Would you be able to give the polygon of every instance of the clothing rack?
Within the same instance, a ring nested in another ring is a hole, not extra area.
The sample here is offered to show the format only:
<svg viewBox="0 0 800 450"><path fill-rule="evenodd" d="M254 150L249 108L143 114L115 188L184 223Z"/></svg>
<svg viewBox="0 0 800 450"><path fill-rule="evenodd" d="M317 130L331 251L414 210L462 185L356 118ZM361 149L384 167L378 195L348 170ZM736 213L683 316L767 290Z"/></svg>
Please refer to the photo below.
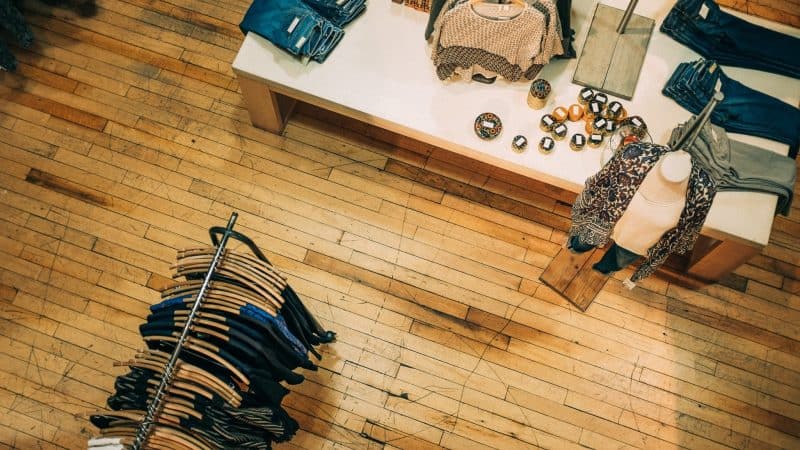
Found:
<svg viewBox="0 0 800 450"><path fill-rule="evenodd" d="M710 100L699 115L695 116L693 123L687 127L687 129L674 145L672 150L681 150L692 145L705 125L710 119L713 112L718 103L724 99L724 94L718 90L715 91Z"/></svg>
<svg viewBox="0 0 800 450"><path fill-rule="evenodd" d="M222 254L238 217L238 213L232 212L231 216L219 242L214 242L217 248L194 303L186 320L185 324L165 367L162 378L137 432L131 448L135 450L140 450L146 442L160 411L164 397L172 382L179 354L187 339L195 318L204 298L210 282L219 263Z"/></svg>

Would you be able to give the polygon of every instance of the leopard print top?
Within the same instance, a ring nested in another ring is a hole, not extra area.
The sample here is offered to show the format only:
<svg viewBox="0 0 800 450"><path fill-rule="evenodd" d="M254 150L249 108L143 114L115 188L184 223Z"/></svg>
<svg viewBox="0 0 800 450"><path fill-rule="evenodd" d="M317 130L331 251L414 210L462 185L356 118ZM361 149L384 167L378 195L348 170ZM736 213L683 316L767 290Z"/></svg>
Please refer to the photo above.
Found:
<svg viewBox="0 0 800 450"><path fill-rule="evenodd" d="M572 208L572 223L569 233L570 237L576 236L584 243L597 246L606 245L616 223L625 211L645 177L663 155L671 151L669 147L648 143L634 143L625 147L611 158L607 164L596 174L587 179L584 189L578 196ZM666 232L656 244L650 248L644 260L631 277L632 281L636 282L650 275L673 253L683 254L690 250L696 241L712 203L718 187L706 171L693 162L686 196L687 200L676 227Z"/></svg>

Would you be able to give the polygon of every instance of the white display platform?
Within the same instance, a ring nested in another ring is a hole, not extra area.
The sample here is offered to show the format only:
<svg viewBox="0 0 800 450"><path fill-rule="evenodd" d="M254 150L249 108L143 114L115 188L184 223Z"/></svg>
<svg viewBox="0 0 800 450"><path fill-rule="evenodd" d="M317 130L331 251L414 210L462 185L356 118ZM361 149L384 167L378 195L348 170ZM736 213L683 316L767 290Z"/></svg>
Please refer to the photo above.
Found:
<svg viewBox="0 0 800 450"><path fill-rule="evenodd" d="M461 81L444 83L437 78L424 35L427 14L384 0L370 0L366 13L347 26L343 40L323 64L312 62L304 64L252 32L247 35L233 64L254 122L258 126L259 109L276 93L312 104L574 192L580 191L586 178L600 169L600 150L587 147L581 152L570 151L567 139L558 143L553 154L543 155L537 149L540 138L546 135L538 126L540 117L557 106L575 103L580 86L571 83L577 60L554 60L538 75L551 83L553 91L544 110L532 110L526 103L529 82L510 83L499 79L492 85ZM690 113L659 92L679 62L696 60L700 56L656 29L674 2L662 0L639 2L635 13L655 19L656 24L635 94L631 101L621 101L629 113L644 117L655 142L664 143L673 127L689 119ZM702 234L721 240L732 240L756 249L768 243L776 202L776 196L760 193L725 192L718 193ZM723 67L728 75L751 87L795 105L800 101L800 80L752 70ZM595 3L587 0L574 0L571 24L576 31L575 49L580 54ZM498 114L503 123L503 133L493 141L482 141L472 130L475 117L484 111ZM786 144L732 133L731 137L783 154L789 152ZM744 15L748 20L788 34L800 35L800 30ZM518 155L511 150L511 139L519 133L530 141L527 152ZM579 131L585 134L582 121L568 123L570 135ZM607 0L602 3L624 9L628 2ZM256 84L265 88L257 92Z"/></svg>

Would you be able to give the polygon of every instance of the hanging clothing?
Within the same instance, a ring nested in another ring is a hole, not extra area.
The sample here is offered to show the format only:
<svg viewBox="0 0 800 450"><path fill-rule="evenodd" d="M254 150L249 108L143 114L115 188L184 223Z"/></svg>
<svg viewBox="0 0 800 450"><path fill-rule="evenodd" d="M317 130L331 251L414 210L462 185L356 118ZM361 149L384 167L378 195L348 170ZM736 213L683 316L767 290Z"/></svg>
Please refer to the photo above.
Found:
<svg viewBox="0 0 800 450"><path fill-rule="evenodd" d="M575 237L585 244L599 246L605 245L611 237L614 227L629 205L642 182L661 157L672 150L668 147L649 143L639 142L628 145L615 154L598 173L587 179L584 188L577 198L572 209L572 224L568 234ZM708 213L717 190L716 184L706 171L693 161L687 189L686 200L677 225L662 236L657 243L648 249L645 259L630 279L635 282L651 275L671 253L684 254L693 247Z"/></svg>
<svg viewBox="0 0 800 450"><path fill-rule="evenodd" d="M162 291L162 301L150 307L151 313L139 329L147 347L132 358L119 364L130 367L129 373L116 377L114 394L106 400L112 411L101 411L89 416L92 423L101 429L101 438L128 436L138 430L144 417L143 411L151 407L158 387L169 372L171 381L162 393L151 431L155 435L159 429L177 433L162 432L159 438L182 443L192 443L191 448L248 449L268 450L273 443L290 440L300 427L280 405L288 391L281 383L299 384L305 377L293 371L298 368L317 370L307 353L321 357L312 346L332 341L336 334L323 329L287 282L249 238L233 231L222 229L232 239L238 239L251 249L255 257L227 250L220 255L213 246L179 251L175 275L186 279ZM192 320L174 366L168 371L166 366L172 358L190 316ZM210 229L213 245L220 245L217 236L219 228ZM114 441L96 440L89 445L100 448ZM198 305L196 299L205 286L203 302ZM213 261L217 262L212 273L207 273Z"/></svg>
<svg viewBox="0 0 800 450"><path fill-rule="evenodd" d="M433 5L430 19L434 21L431 36L432 57L439 79L444 80L455 78L470 79L477 75L484 79L499 75L511 81L534 78L553 56L564 53L561 35L561 23L554 0L542 0L519 4L474 3L464 0L446 0L441 6L438 16L434 17L438 3Z"/></svg>

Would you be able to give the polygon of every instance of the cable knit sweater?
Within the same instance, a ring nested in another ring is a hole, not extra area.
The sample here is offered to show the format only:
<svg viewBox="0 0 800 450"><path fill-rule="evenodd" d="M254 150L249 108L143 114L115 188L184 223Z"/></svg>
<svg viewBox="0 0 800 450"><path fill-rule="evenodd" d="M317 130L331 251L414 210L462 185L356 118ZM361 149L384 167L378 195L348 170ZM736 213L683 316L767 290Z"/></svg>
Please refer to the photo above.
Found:
<svg viewBox="0 0 800 450"><path fill-rule="evenodd" d="M608 240L616 223L625 211L648 172L653 168L661 156L672 150L668 147L647 143L635 143L627 146L613 156L605 166L596 174L587 179L583 190L576 199L572 209L572 225L569 232L570 237L577 236L582 243L597 246L603 246ZM676 227L666 232L656 244L648 250L645 260L635 271L631 278L634 283L650 275L673 253L683 254L692 249L708 213L717 190L717 186L707 172L693 161L686 197L686 202Z"/></svg>
<svg viewBox="0 0 800 450"><path fill-rule="evenodd" d="M519 80L531 66L534 58L541 52L546 30L544 17L540 11L530 7L524 7L518 15L506 20L495 20L480 16L469 2L456 3L448 10L446 5L439 18L434 34L432 57L440 79L447 79L459 68L468 69L474 66L479 66L489 71L495 72L512 81Z"/></svg>

